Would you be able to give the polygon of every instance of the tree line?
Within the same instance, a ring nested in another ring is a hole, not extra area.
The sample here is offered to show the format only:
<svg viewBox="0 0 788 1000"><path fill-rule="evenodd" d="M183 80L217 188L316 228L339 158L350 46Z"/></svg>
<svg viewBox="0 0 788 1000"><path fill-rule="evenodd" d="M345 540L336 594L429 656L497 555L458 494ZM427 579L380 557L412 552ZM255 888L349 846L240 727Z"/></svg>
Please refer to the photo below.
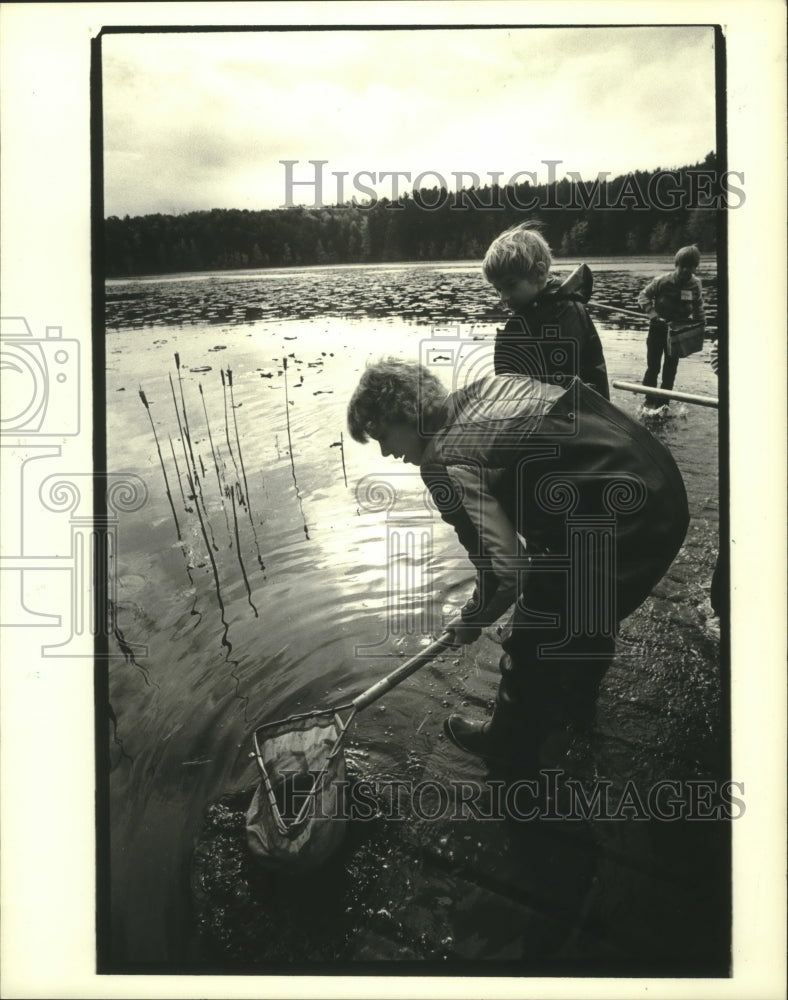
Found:
<svg viewBox="0 0 788 1000"><path fill-rule="evenodd" d="M744 193L718 176L713 152L701 163L669 171L637 172L589 183L567 177L549 184L496 185L453 191L442 188L419 189L396 198L314 207L297 206L270 210L215 209L174 215L114 216L105 219L104 271L108 278L193 271L337 264L480 259L493 238L505 229L527 219L538 221L548 242L558 256L597 256L671 253L680 246L696 243L704 253L716 251L719 209L744 202Z"/></svg>

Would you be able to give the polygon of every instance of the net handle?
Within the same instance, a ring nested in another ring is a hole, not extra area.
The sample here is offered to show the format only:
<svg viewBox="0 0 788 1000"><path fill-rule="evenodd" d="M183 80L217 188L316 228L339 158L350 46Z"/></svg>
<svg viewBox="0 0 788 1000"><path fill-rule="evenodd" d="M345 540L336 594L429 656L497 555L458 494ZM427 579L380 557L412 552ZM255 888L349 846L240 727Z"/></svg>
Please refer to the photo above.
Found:
<svg viewBox="0 0 788 1000"><path fill-rule="evenodd" d="M403 681L409 676L433 660L442 652L450 648L456 648L457 644L451 627L462 624L457 620L449 625L442 635L419 653L404 663L356 697L351 704L356 711L364 709Z"/></svg>

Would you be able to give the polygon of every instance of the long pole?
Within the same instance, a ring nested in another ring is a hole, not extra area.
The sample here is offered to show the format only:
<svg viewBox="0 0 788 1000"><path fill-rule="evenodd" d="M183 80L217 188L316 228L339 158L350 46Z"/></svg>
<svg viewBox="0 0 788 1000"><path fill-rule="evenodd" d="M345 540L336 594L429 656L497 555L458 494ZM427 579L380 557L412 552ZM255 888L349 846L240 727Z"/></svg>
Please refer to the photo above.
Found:
<svg viewBox="0 0 788 1000"><path fill-rule="evenodd" d="M639 393L669 400L675 400L718 409L719 402L718 398L709 396L686 393L645 386L641 384L614 380L611 386L635 393Z"/></svg>
<svg viewBox="0 0 788 1000"><path fill-rule="evenodd" d="M433 660L442 652L451 648L456 648L453 633L447 630L437 639L420 652L356 697L351 704L355 710L360 710L373 703L412 674Z"/></svg>
<svg viewBox="0 0 788 1000"><path fill-rule="evenodd" d="M593 297L588 304L588 308L592 311L595 307L603 310L645 322L649 322L649 316L645 313L627 309L602 302ZM705 326L705 333L710 334L717 330L717 326Z"/></svg>
<svg viewBox="0 0 788 1000"><path fill-rule="evenodd" d="M612 312L643 321L648 321L649 317L646 313L627 309L605 303L593 298L588 304L589 309L596 307L607 311Z"/></svg>

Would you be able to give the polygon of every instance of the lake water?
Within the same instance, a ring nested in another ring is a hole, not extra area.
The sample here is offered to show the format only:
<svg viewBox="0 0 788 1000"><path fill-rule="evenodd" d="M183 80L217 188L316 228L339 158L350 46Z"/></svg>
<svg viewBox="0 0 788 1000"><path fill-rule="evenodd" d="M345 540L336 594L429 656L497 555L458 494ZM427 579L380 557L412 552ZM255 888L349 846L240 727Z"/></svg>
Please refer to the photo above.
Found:
<svg viewBox="0 0 788 1000"><path fill-rule="evenodd" d="M109 470L141 477L149 493L143 507L121 515L114 561L117 645L108 680L114 720L110 753L111 963L124 968L198 969L203 947L196 934L191 867L194 844L209 805L254 783L249 733L259 723L345 702L427 642L442 614L463 604L472 583L471 567L449 528L427 506L416 470L381 458L376 445L356 445L345 432L345 406L367 359L389 353L413 359L437 344L461 341L463 362L453 376L460 382L489 368L494 332L503 317L476 263L342 267L171 276L107 282L107 429ZM358 719L350 752L364 775L405 775L432 753L451 772L453 758L441 741L442 717L468 695L436 666L424 681L438 710L423 710L404 687ZM696 606L704 600L717 543L717 416L715 410L673 403L673 416L653 429L672 450L686 480L693 520L688 545L696 548L701 572L687 583ZM645 364L645 321L592 309L605 348L609 377L640 382ZM636 311L636 293L652 275L671 268L668 259L590 260L598 301ZM707 347L679 365L676 389L716 396ZM408 523L420 540L412 549L396 549L392 525ZM704 263L709 321L713 325L716 301L713 265ZM642 397L613 389L613 402L638 414ZM481 643L474 655L495 667L495 645ZM695 643L694 623L686 625L685 647ZM567 274L577 261L560 261L554 270Z"/></svg>

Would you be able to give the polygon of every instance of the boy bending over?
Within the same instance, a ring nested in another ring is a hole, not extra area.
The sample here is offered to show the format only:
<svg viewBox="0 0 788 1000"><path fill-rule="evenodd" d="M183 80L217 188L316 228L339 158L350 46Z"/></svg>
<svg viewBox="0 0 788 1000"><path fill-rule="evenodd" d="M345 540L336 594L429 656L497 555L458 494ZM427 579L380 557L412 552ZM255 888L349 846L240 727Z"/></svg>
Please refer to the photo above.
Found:
<svg viewBox="0 0 788 1000"><path fill-rule="evenodd" d="M489 375L450 393L428 367L389 358L367 367L348 405L348 428L355 441L378 441L382 454L416 465L443 519L453 527L477 571L475 588L453 630L457 644L470 643L515 604L506 633L500 665L501 678L492 719L479 722L452 715L445 722L446 735L461 749L485 758L537 768L539 747L553 730L590 722L600 681L613 659L617 625L641 604L666 571L683 542L689 519L684 483L670 453L650 432L575 378L566 389L520 375Z"/></svg>

